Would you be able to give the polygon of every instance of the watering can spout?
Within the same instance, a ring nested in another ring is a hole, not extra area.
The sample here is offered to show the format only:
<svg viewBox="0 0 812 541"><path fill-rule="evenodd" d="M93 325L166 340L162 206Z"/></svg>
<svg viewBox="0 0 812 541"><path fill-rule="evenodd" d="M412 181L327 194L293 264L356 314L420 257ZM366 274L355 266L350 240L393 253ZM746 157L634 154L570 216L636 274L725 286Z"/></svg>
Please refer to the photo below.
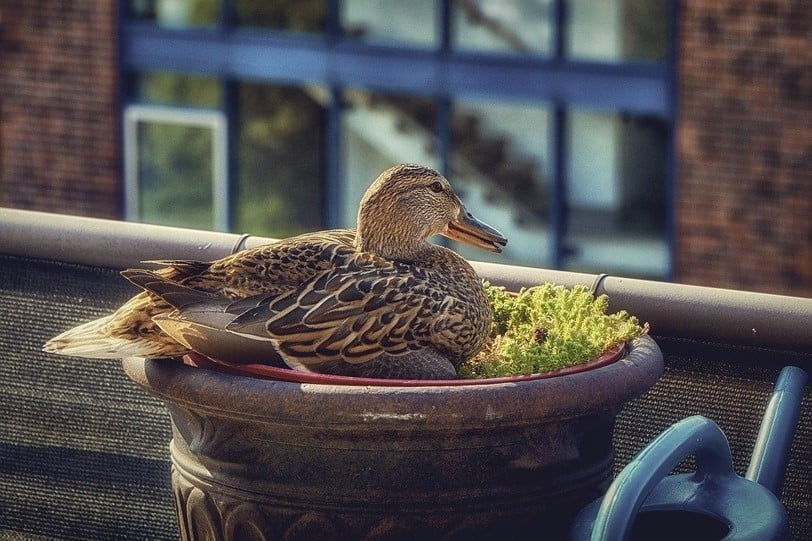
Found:
<svg viewBox="0 0 812 541"><path fill-rule="evenodd" d="M781 496L791 446L800 415L804 389L807 379L806 371L794 366L788 366L781 371L775 385L764 415L745 477L767 488L777 496Z"/></svg>

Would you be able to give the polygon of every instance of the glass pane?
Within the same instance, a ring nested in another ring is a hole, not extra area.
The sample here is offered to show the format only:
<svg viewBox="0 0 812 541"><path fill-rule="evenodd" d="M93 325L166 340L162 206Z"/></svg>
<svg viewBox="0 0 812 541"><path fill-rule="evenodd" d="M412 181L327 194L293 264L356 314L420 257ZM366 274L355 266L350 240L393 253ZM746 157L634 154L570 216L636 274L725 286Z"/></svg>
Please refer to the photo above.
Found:
<svg viewBox="0 0 812 541"><path fill-rule="evenodd" d="M501 231L510 241L502 254L495 254L455 243L454 249L472 259L531 265L549 265L550 237L548 224L549 216L549 180L551 168L549 137L550 109L537 104L520 104L489 101L459 101L454 104L453 121L452 181L469 210L477 217Z"/></svg>
<svg viewBox="0 0 812 541"><path fill-rule="evenodd" d="M615 272L630 276L665 278L669 264L667 245L665 241L667 127L664 121L654 118L575 110L568 116L570 153L567 166L568 184L568 236L565 243L573 250L567 259L566 268L591 272Z"/></svg>
<svg viewBox="0 0 812 541"><path fill-rule="evenodd" d="M286 0L282 1L254 0L234 0L234 7L237 25L264 28L302 32L323 32L326 26L327 0Z"/></svg>
<svg viewBox="0 0 812 541"><path fill-rule="evenodd" d="M324 108L321 101L324 92L314 89L246 83L239 84L238 173L235 216L235 229L258 235L283 237L323 228L323 182Z"/></svg>
<svg viewBox="0 0 812 541"><path fill-rule="evenodd" d="M652 61L663 61L667 58L669 50L669 0L608 0L600 2L589 0L569 0L569 31L566 38L568 55L579 59L601 61L620 61L629 60Z"/></svg>
<svg viewBox="0 0 812 541"><path fill-rule="evenodd" d="M418 163L437 168L439 163L435 134L437 109L436 102L428 99L371 93L366 91L345 91L344 98L347 105L342 116L342 162L343 166L340 203L340 221L345 226L355 227L359 201L370 183L384 170L398 163Z"/></svg>
<svg viewBox="0 0 812 541"><path fill-rule="evenodd" d="M413 45L425 47L437 47L439 34L438 11L435 0L412 0L407 2L400 0L346 0L341 3L341 24L345 35L372 42Z"/></svg>
<svg viewBox="0 0 812 541"><path fill-rule="evenodd" d="M137 75L137 93L139 102L170 105L178 105L194 107L214 108L219 107L221 100L221 85L217 79L207 77L191 75L183 75L165 72L145 72Z"/></svg>
<svg viewBox="0 0 812 541"><path fill-rule="evenodd" d="M213 183L212 152L213 137L211 128L151 122L140 122L138 127L140 220L150 223L204 229L212 229L214 225L212 187Z"/></svg>
<svg viewBox="0 0 812 541"><path fill-rule="evenodd" d="M221 0L129 0L130 13L133 18L155 22L160 26L170 28L209 27L218 25L221 9L220 4Z"/></svg>
<svg viewBox="0 0 812 541"><path fill-rule="evenodd" d="M455 47L462 49L522 54L548 54L552 51L553 0L458 0L453 3L453 42Z"/></svg>

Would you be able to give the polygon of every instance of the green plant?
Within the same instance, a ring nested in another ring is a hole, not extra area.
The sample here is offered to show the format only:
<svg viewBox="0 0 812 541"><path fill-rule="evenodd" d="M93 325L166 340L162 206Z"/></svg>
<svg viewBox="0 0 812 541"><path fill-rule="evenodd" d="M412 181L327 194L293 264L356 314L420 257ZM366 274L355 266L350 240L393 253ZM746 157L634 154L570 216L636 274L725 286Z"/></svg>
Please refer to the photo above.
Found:
<svg viewBox="0 0 812 541"><path fill-rule="evenodd" d="M523 290L516 295L485 282L484 286L494 310L490 340L479 354L459 367L459 375L463 378L479 378L524 375L554 371L589 361L648 331L647 324L641 327L637 318L623 311L607 315L609 298L604 294L595 299L587 287L579 286L569 289L559 285L547 284Z"/></svg>

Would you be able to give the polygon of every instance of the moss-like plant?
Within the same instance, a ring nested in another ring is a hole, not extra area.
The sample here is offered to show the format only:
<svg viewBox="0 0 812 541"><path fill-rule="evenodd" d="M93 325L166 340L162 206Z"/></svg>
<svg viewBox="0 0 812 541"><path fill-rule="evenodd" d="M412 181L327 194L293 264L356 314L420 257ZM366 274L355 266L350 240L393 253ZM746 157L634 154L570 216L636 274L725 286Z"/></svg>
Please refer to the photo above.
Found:
<svg viewBox="0 0 812 541"><path fill-rule="evenodd" d="M494 312L490 339L479 354L459 367L459 376L463 378L480 378L525 375L559 370L595 359L614 348L647 332L647 324L641 327L636 318L625 311L607 314L609 300L605 294L594 298L587 287L579 286L569 289L559 285L547 284L523 290L516 295L485 282L485 289Z"/></svg>

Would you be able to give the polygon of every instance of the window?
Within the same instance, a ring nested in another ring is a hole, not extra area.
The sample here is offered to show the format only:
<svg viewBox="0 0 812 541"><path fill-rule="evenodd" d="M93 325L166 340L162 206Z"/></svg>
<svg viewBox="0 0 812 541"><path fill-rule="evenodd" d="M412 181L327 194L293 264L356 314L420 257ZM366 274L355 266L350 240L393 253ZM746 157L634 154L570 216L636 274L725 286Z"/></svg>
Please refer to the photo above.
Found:
<svg viewBox="0 0 812 541"><path fill-rule="evenodd" d="M640 61L653 61L662 62L668 59L670 38L669 31L669 3L662 0L606 0L599 2L591 0L570 0L569 9L570 31L567 35L567 51L570 56L577 59L607 62Z"/></svg>
<svg viewBox="0 0 812 541"><path fill-rule="evenodd" d="M599 269L624 275L662 276L669 263L665 239L666 193L666 130L663 122L655 118L587 110L578 108L570 111L567 121L569 128L566 174L568 181L566 200L567 214L565 268L587 271Z"/></svg>
<svg viewBox="0 0 812 541"><path fill-rule="evenodd" d="M207 229L228 230L229 220L226 164L227 160L225 117L220 112L145 105L131 105L125 110L124 137L125 161L125 203L127 219L168 225Z"/></svg>
<svg viewBox="0 0 812 541"><path fill-rule="evenodd" d="M551 255L550 202L552 162L551 131L551 110L549 105L536 103L518 103L479 99L459 99L453 103L451 171L456 185L461 192L470 211L507 235L509 240L503 254L477 253L481 250L457 244L454 248L467 257L474 259L487 259L497 262L507 259L516 264L549 267L552 263Z"/></svg>
<svg viewBox="0 0 812 541"><path fill-rule="evenodd" d="M372 43L407 46L434 47L438 44L439 31L438 11L433 0L412 0L405 2L401 0L345 0L340 3L341 7L341 22L343 33L348 37Z"/></svg>
<svg viewBox="0 0 812 541"><path fill-rule="evenodd" d="M327 12L327 0L293 0L279 1L257 0L234 0L233 4L234 8L235 21L237 26L306 33L317 33L324 32L326 28Z"/></svg>
<svg viewBox="0 0 812 541"><path fill-rule="evenodd" d="M553 0L460 0L452 3L453 17L453 47L460 50L497 52L510 54L539 55L553 55L553 26L555 22L555 6Z"/></svg>
<svg viewBox="0 0 812 541"><path fill-rule="evenodd" d="M324 109L320 101L323 91L317 88L300 87L244 82L236 85L238 118L236 157L237 162L234 230L284 237L322 228L324 201L322 182L323 173Z"/></svg>
<svg viewBox="0 0 812 541"><path fill-rule="evenodd" d="M225 208L228 229L275 237L321 228L354 225L358 201L369 182L383 169L397 162L421 162L445 172L475 214L504 232L511 242L501 256L455 245L467 258L665 279L671 272L671 162L673 129L672 4L665 0L422 0L411 2L356 0L319 0L268 2L249 0L132 0L123 27L123 67L129 104L155 104L222 113L226 127L226 189L205 189L218 180L192 168L155 188L147 181L153 144L165 153L191 139L188 150L211 148L212 128L165 126L156 120L140 121L140 191L141 219L150 219L146 210L187 178L186 190L172 190L212 214L200 213L195 223L217 220L215 208ZM209 160L200 154L192 161L209 171ZM153 217L167 219L160 210Z"/></svg>
<svg viewBox="0 0 812 541"><path fill-rule="evenodd" d="M130 0L129 4L131 17L138 20L151 21L163 27L176 29L200 27L213 27L218 25L221 6L221 0Z"/></svg>

